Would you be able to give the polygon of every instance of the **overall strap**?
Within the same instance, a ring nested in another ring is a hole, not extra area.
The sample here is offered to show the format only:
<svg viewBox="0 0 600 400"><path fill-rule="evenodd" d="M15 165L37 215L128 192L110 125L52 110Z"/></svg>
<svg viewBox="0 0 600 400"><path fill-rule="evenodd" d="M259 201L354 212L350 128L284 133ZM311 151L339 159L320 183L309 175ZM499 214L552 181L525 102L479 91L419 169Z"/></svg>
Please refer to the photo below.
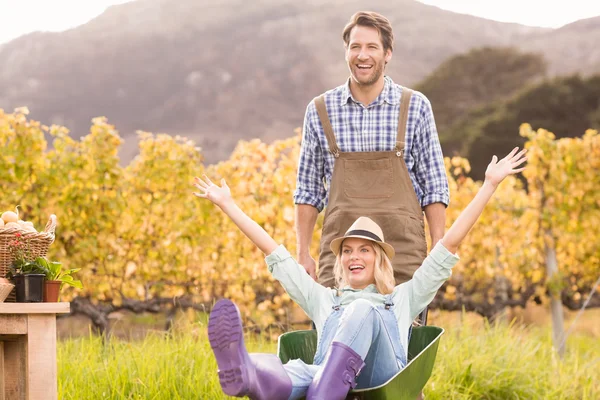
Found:
<svg viewBox="0 0 600 400"><path fill-rule="evenodd" d="M334 296L334 304L332 307L332 308L334 311L338 311L340 309L341 305L340 306L341 298L341 289L337 288L336 289L336 293Z"/></svg>
<svg viewBox="0 0 600 400"><path fill-rule="evenodd" d="M332 127L327 111L325 103L325 96L324 94L314 99L315 104L318 115L324 130L325 135L327 140L330 151L336 158L339 157L339 153L340 151L337 145Z"/></svg>
<svg viewBox="0 0 600 400"><path fill-rule="evenodd" d="M386 311L387 310L390 310L394 305L393 301L392 300L392 294L394 293L389 293L391 294L386 295L384 302Z"/></svg>
<svg viewBox="0 0 600 400"><path fill-rule="evenodd" d="M397 156L401 156L403 154L405 147L406 125L407 125L409 108L410 102L413 92L412 90L405 87L403 87L402 90L400 102L400 109L399 113L398 126L397 139L396 146Z"/></svg>

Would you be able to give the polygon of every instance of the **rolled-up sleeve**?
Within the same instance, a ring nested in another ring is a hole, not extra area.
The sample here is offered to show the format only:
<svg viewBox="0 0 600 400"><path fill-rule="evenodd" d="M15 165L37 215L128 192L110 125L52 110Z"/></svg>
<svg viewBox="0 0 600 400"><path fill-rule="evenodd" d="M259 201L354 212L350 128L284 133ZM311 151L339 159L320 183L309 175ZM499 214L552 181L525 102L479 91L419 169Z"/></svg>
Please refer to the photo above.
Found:
<svg viewBox="0 0 600 400"><path fill-rule="evenodd" d="M450 278L452 269L459 260L458 256L452 253L444 247L441 241L439 241L424 261L422 265L416 270L411 280L405 283L409 298L411 319L413 319L433 300L437 292L444 282Z"/></svg>
<svg viewBox="0 0 600 400"><path fill-rule="evenodd" d="M318 116L316 112L316 108L313 100L307 108L304 121L296 184L296 189L294 193L294 203L311 205L318 209L319 213L325 207L326 189L324 183L324 162L323 152L317 136L315 126L318 122Z"/></svg>
<svg viewBox="0 0 600 400"><path fill-rule="evenodd" d="M439 202L448 207L449 201L449 188L442 151L431 105L427 98L423 97L423 105L420 112L415 133L415 142L413 146L413 156L415 159L415 164L414 168L415 178L422 191L421 206L424 207L430 204Z"/></svg>
<svg viewBox="0 0 600 400"><path fill-rule="evenodd" d="M305 311L309 318L315 319L315 312L314 305L318 305L322 301L327 298L329 294L328 289L314 281L302 266L292 257L287 249L281 244L270 254L265 259L269 270L275 279L279 281L289 295L291 299L295 302Z"/></svg>

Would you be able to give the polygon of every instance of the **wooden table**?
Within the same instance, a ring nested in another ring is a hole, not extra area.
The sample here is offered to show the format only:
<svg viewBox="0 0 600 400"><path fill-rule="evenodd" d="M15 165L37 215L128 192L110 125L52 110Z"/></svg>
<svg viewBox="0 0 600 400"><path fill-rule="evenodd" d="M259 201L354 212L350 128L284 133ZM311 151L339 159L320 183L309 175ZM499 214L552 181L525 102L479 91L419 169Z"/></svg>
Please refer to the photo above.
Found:
<svg viewBox="0 0 600 400"><path fill-rule="evenodd" d="M70 305L67 301L59 303L0 303L0 400L57 400L56 324L56 314L70 312Z"/></svg>

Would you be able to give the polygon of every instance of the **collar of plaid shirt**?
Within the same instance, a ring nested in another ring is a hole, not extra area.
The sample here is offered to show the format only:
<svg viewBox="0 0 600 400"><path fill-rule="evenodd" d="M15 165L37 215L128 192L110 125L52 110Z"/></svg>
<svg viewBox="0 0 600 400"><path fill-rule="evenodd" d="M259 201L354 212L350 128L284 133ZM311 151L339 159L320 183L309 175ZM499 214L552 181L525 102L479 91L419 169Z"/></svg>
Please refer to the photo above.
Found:
<svg viewBox="0 0 600 400"><path fill-rule="evenodd" d="M384 87L382 91L379 95L369 106L374 105L379 105L383 102L387 102L389 104L393 104L398 105L400 102L400 96L398 91L392 90L393 81L388 76L384 76ZM354 99L350 90L350 79L349 77L342 91L340 101L340 106L345 106L350 100L356 103L360 103Z"/></svg>

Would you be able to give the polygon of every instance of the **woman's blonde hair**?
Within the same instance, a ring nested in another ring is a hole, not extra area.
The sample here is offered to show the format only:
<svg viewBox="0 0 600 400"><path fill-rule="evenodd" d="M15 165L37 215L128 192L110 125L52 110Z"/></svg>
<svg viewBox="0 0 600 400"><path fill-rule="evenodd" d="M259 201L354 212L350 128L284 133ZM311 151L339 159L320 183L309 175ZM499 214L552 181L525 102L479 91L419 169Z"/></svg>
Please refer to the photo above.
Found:
<svg viewBox="0 0 600 400"><path fill-rule="evenodd" d="M380 245L375 242L371 241L375 254L374 274L375 284L378 292L382 294L389 294L393 292L395 286L395 282L392 264L391 261ZM340 289L347 285L347 283L344 278L344 273L341 258L344 251L339 251L334 266L334 278L338 288Z"/></svg>

